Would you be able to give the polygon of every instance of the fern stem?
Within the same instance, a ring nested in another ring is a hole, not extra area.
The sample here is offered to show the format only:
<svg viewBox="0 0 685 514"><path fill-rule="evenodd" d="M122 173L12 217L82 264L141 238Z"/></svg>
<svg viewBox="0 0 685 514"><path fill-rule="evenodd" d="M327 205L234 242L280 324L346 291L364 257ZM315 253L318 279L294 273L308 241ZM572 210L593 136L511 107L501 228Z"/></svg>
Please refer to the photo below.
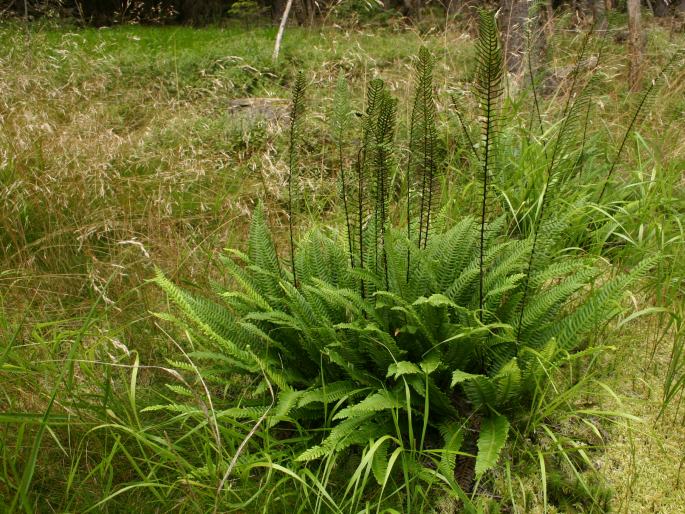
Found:
<svg viewBox="0 0 685 514"><path fill-rule="evenodd" d="M531 88L533 96L535 111L534 111L537 116L538 123L541 135L544 133L543 125L535 81L535 77L532 66L531 51L532 44L530 41L530 32L529 35L527 58L528 71L530 76ZM531 113L531 118L530 127L528 131L528 138L530 138L530 134L532 133L533 113ZM546 147L542 147L546 158L547 157Z"/></svg>
<svg viewBox="0 0 685 514"><path fill-rule="evenodd" d="M642 109L648 97L655 85L655 81L652 82L647 90L643 95L627 129L624 134L618 151L612 162L609 170L606 176L598 198L597 203L600 203L604 195L610 179L621 156L625 146Z"/></svg>
<svg viewBox="0 0 685 514"><path fill-rule="evenodd" d="M363 229L363 171L362 156L365 151L364 145L359 150L357 157L357 172L358 186L357 190L358 222L359 263L360 269L364 269ZM361 297L365 299L365 287L364 280L360 278L360 289Z"/></svg>
<svg viewBox="0 0 685 514"><path fill-rule="evenodd" d="M474 143L467 128L460 111L459 111L455 97L453 95L452 100L453 106L463 132L469 144L469 146L472 152L477 159L480 159Z"/></svg>
<svg viewBox="0 0 685 514"><path fill-rule="evenodd" d="M653 79L641 99L628 127L625 132L618 151L608 172L598 199L597 203L601 202L609 181L621 156L630 134L638 122L639 117L643 110L647 101L655 90L657 86L659 78L666 74L671 67L680 59L685 55L685 49L682 48L673 54L664 67L660 71L655 79Z"/></svg>
<svg viewBox="0 0 685 514"><path fill-rule="evenodd" d="M293 90L292 102L290 119L289 142L289 162L288 185L288 204L290 251L291 268L293 277L293 285L298 286L295 262L294 223L294 205L293 198L294 176L297 172L299 147L300 126L304 112L304 96L305 82L304 75L301 71L297 76Z"/></svg>
<svg viewBox="0 0 685 514"><path fill-rule="evenodd" d="M341 177L342 196L345 215L348 244L348 249L351 267L354 268L354 262L352 234L347 196L348 196L343 159L344 152L343 151L342 141L339 144L339 170Z"/></svg>
<svg viewBox="0 0 685 514"><path fill-rule="evenodd" d="M407 238L408 242L406 261L406 282L408 285L411 266L411 250L410 246L411 242L411 203L410 199L411 179L411 151L409 157L409 162L407 166L406 177L406 184L407 192L406 196L407 208Z"/></svg>

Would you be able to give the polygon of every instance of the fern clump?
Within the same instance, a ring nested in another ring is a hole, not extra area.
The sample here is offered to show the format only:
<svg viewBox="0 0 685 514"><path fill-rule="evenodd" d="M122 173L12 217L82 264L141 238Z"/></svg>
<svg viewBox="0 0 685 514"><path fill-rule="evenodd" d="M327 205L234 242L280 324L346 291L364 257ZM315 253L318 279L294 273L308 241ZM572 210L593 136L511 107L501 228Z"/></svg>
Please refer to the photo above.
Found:
<svg viewBox="0 0 685 514"><path fill-rule="evenodd" d="M593 260L567 251L564 257L550 257L564 226L564 218L549 210L528 234L511 235L507 218L492 209L492 182L499 179L498 161L503 81L501 48L492 14L482 13L476 90L480 105L482 145L473 149L479 160L480 212L454 220L437 215L438 177L442 172L432 80L432 57L426 48L419 54L406 177L407 226L392 226L392 176L399 163L394 147L397 102L379 78L369 82L366 108L361 115L359 145L346 160L351 120L348 94L343 79L338 82L332 127L338 155L344 225L340 228L316 228L296 239L290 211L289 256L280 258L262 205L253 214L246 252L234 251L222 259L228 286L218 286L212 299L189 294L158 273L155 279L178 309L180 317L163 316L179 324L194 343L189 356L207 367L206 381L221 383L241 377L252 386L240 402L213 400L225 423L249 420L262 430L280 430L299 437L282 437L295 463L306 463L352 451L361 452L381 485L391 478L398 450L421 454L419 477L430 471L456 492L469 487L458 477L472 474L479 480L496 462L511 429L544 388L552 369L561 366L572 352L586 346L588 335L611 318L626 287L649 270L651 259L633 268L630 273L607 279ZM301 120L304 80L300 76L296 84L292 112L290 174L297 170L297 136ZM477 453L469 472L459 469L457 455ZM570 110L579 119L586 103Z"/></svg>
<svg viewBox="0 0 685 514"><path fill-rule="evenodd" d="M474 428L479 431L475 472L478 477L495 465L510 426L520 411L525 411L551 370L584 343L586 335L611 317L626 285L649 269L648 262L587 292L586 287L602 271L591 262L578 259L556 261L529 278L528 304L523 317L519 316L532 241L495 236L498 227L485 231L483 293L480 299L481 231L477 218L468 217L435 233L424 248L406 238L401 230L388 229L382 249L387 259L387 269L351 267L345 237L333 231L314 230L298 241L296 257L298 288L277 257L262 207L258 207L253 217L247 254L236 253L225 259L225 271L235 286L218 290L215 300L192 297L159 274L156 280L181 311L183 326L197 346L196 358L208 364L215 361L225 379L239 374L256 383L253 396L240 405L219 405L225 417L257 420L265 414L268 427L289 426L305 432L296 460L314 460L394 434L387 446L420 449L442 444L454 456ZM411 256L412 270L407 281L407 251ZM275 405L266 391L277 390ZM445 469L454 471L454 461L444 463ZM445 432L459 436L443 438Z"/></svg>

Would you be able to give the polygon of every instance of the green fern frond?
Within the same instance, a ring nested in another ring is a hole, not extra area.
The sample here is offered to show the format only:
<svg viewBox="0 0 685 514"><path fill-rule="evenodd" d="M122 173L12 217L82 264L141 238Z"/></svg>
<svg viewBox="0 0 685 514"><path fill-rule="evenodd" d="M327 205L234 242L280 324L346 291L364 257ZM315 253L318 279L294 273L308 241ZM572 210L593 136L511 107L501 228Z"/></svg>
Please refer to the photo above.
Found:
<svg viewBox="0 0 685 514"><path fill-rule="evenodd" d="M338 175L346 226L349 257L352 266L354 266L354 235L352 227L352 200L353 186L350 182L351 177L346 172L345 151L347 143L347 134L350 123L350 118L352 111L348 87L344 75L340 71L337 82L333 100L333 109L331 119L331 126L334 143L337 149L338 169Z"/></svg>
<svg viewBox="0 0 685 514"><path fill-rule="evenodd" d="M296 460L301 462L305 462L319 459L332 452L342 450L354 444L354 440L351 436L369 423L371 419L375 416L375 412L369 412L358 416L350 417L337 424L331 431L321 444L310 448L298 456Z"/></svg>
<svg viewBox="0 0 685 514"><path fill-rule="evenodd" d="M275 246L262 204L259 203L253 214L248 235L248 255L250 259L250 263L258 269L263 270L263 273L253 274L252 278L256 283L257 288L252 288L253 292L259 291L266 292L268 296L275 299L282 296L278 282L285 278L280 265Z"/></svg>
<svg viewBox="0 0 685 514"><path fill-rule="evenodd" d="M237 361L249 368L253 360L249 353L241 349L229 339L221 336L211 327L211 314L207 320L206 316L207 312L197 308L197 306L188 295L177 287L163 275L158 268L154 281L179 308L186 318L198 328L201 332Z"/></svg>
<svg viewBox="0 0 685 514"><path fill-rule="evenodd" d="M427 244L429 231L438 194L439 165L438 158L438 139L436 125L436 109L433 94L433 73L434 61L430 52L426 47L422 47L419 51L418 59L416 63L416 86L411 121L409 147L409 160L407 172L407 237L412 241L411 222L413 216L411 206L411 190L417 190L419 198L419 213L418 244L419 248L425 248Z"/></svg>
<svg viewBox="0 0 685 514"><path fill-rule="evenodd" d="M489 192L493 175L497 165L496 160L497 142L501 112L501 98L503 94L503 54L498 35L497 26L494 13L482 9L479 14L479 35L476 47L476 72L475 93L479 102L481 122L481 147L482 145L480 179L482 183L480 233L480 271L479 306L482 312L484 295L484 279L485 234L488 212Z"/></svg>
<svg viewBox="0 0 685 514"><path fill-rule="evenodd" d="M316 388L307 390L301 397L298 403L298 407L304 407L313 403L329 403L336 402L345 398L351 398L364 391L351 381L338 381Z"/></svg>
<svg viewBox="0 0 685 514"><path fill-rule="evenodd" d="M509 422L503 415L487 417L481 425L478 441L478 453L476 459L475 472L477 477L481 477L487 471L494 468L499 458L499 455L507 440L509 428Z"/></svg>
<svg viewBox="0 0 685 514"><path fill-rule="evenodd" d="M304 120L305 103L304 98L306 83L305 75L301 72L297 76L293 89L290 116L289 139L288 205L289 227L291 262L291 270L293 277L293 281L297 286L297 278L295 266L294 220L295 212L296 181L299 174L299 165L301 145L302 129L302 124Z"/></svg>
<svg viewBox="0 0 685 514"><path fill-rule="evenodd" d="M643 260L628 273L614 278L595 291L585 302L566 317L558 326L558 343L563 349L570 350L579 343L580 337L592 329L600 326L609 318L616 302L621 298L627 287L642 277L655 265L660 257L656 256Z"/></svg>
<svg viewBox="0 0 685 514"><path fill-rule="evenodd" d="M372 458L371 468L376 481L379 485L383 485L385 482L385 475L386 475L389 463L389 452L391 445L391 440L388 436L370 446L373 448L378 443Z"/></svg>
<svg viewBox="0 0 685 514"><path fill-rule="evenodd" d="M440 426L440 432L442 436L444 444L439 464L438 469L445 477L453 477L455 472L456 460L461 449L464 437L463 424L452 422Z"/></svg>
<svg viewBox="0 0 685 514"><path fill-rule="evenodd" d="M358 403L341 410L334 416L333 420L338 420L360 416L364 416L371 412L376 412L384 410L392 410L401 408L402 404L400 400L392 393L386 390L371 395Z"/></svg>

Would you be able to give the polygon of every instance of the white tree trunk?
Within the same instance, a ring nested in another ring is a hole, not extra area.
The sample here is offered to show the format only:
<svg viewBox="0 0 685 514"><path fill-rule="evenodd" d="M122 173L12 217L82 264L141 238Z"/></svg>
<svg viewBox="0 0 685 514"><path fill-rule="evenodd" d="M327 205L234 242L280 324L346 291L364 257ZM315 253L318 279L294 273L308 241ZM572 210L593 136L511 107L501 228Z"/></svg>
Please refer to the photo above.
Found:
<svg viewBox="0 0 685 514"><path fill-rule="evenodd" d="M272 61L276 62L278 59L281 44L285 28L292 5L293 0L288 0L285 8L283 14L279 27L272 56Z"/></svg>

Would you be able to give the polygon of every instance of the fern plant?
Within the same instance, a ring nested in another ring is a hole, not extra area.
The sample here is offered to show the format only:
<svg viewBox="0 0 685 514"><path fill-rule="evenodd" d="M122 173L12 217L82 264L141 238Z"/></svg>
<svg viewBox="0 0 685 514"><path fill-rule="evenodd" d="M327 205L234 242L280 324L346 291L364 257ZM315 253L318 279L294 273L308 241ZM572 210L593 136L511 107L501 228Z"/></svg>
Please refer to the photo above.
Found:
<svg viewBox="0 0 685 514"><path fill-rule="evenodd" d="M479 149L481 190L480 216L465 216L455 222L435 214L436 178L439 171L431 74L432 58L425 48L419 56L407 179L408 226L391 226L390 174L397 164L393 157L396 101L378 78L369 83L359 146L352 157L353 169L341 178L344 228L314 228L296 241L291 227L290 266L283 266L261 205L254 211L246 253L234 250L222 260L228 285L217 285L212 298L189 294L158 272L155 280L178 310L178 316L160 315L181 327L195 345L189 356L202 365L207 382L242 381L253 385L238 405L214 399L223 420L251 421L262 429L298 433L298 437L281 437L301 464L361 448L372 462L373 473L381 483L388 479L397 448L426 455L437 448L433 469L457 491L469 487L456 479L465 473L455 456L476 448L473 473L478 479L495 466L511 427L554 367L587 343L588 334L612 318L626 287L649 270L654 260L646 260L627 273L607 280L600 266L579 254L533 261L542 246L552 249L564 220L551 211L528 235L510 236L506 217L489 211L495 176L502 88L502 54L492 13L481 13L476 92L480 102L482 141ZM334 129L342 167L349 119L343 81L338 83ZM294 95L292 135L300 108L302 79L298 79ZM418 227L412 232L410 222L418 218ZM297 162L291 149L291 170Z"/></svg>

